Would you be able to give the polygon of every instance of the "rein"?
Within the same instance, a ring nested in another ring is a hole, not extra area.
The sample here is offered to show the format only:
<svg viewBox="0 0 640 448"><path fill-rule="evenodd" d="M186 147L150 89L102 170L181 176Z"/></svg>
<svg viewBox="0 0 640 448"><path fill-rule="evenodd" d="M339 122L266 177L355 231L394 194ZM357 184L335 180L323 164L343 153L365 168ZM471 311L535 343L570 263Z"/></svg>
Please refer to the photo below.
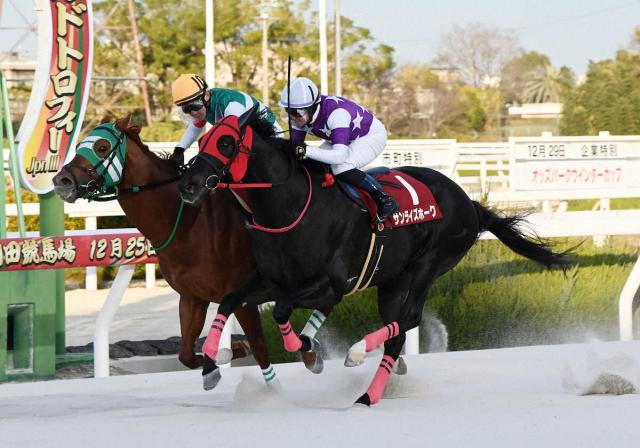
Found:
<svg viewBox="0 0 640 448"><path fill-rule="evenodd" d="M119 188L116 186L112 187L112 190L106 189L102 191L95 191L95 196L87 198L88 201L104 202L115 200L117 199L119 194L123 194L138 193L158 188L178 181L182 176L182 172L181 174L159 181L139 186L135 186L127 188ZM101 196L105 194L113 194L110 196Z"/></svg>
<svg viewBox="0 0 640 448"><path fill-rule="evenodd" d="M89 201L105 202L118 199L119 194L133 194L151 190L173 183L181 179L185 169L184 167L179 168L177 175L158 181L126 188L119 188L117 184L113 185L105 185L105 173L109 172L109 168L115 164L116 157L122 151L121 171L117 181L121 180L125 167L124 159L126 150L121 148L126 141L127 134L123 131L101 125L96 128L106 131L115 138L116 143L106 155L95 165L90 168L83 167L70 162L69 165L85 173L91 179L85 184L80 184L75 177L72 170L68 170L78 186L86 189L83 197ZM171 244L176 234L183 215L185 202L181 199L172 230L164 242L157 246L151 246L157 252L163 250ZM138 140L137 144L148 150L147 146ZM103 168L100 174L98 168ZM113 181L110 176L109 180Z"/></svg>
<svg viewBox="0 0 640 448"><path fill-rule="evenodd" d="M279 228L271 228L262 226L256 223L254 215L252 218L252 224L249 224L249 228L269 233L284 233L296 227L300 222L306 213L309 207L311 200L313 191L312 186L312 182L310 174L307 168L303 166L305 172L307 176L309 187L309 194L305 206L296 220L288 226Z"/></svg>
<svg viewBox="0 0 640 448"><path fill-rule="evenodd" d="M231 129L235 133L237 137L233 154L228 157L224 156L227 160L218 174L212 174L205 180L204 185L208 190L213 191L219 188L225 188L231 190L240 189L263 188L271 188L287 184L291 179L296 169L294 157L289 157L290 163L289 172L287 176L283 181L275 182L259 182L253 183L231 182L220 182L221 179L227 176L237 158L240 153L246 154L248 159L250 155L251 148L245 145L243 139L244 135L242 130L224 121L219 121L213 125L214 127L225 126ZM249 228L252 229L270 233L282 233L290 231L297 226L305 215L310 205L313 192L311 176L307 168L302 166L307 177L309 188L309 193L305 206L296 220L287 226L279 228L271 228L259 225L252 215L252 223L248 224ZM206 141L201 141L200 146L201 149L196 158L200 159L212 168L214 172L218 170L214 160L221 161L215 156L204 151L202 148L206 148L210 140L214 134L214 129L212 128Z"/></svg>

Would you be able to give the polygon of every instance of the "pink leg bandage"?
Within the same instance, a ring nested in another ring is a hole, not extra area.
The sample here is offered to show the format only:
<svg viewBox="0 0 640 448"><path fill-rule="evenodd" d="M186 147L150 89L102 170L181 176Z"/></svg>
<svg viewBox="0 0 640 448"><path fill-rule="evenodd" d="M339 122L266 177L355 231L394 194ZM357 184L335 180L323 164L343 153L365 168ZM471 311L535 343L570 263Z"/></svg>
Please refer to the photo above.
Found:
<svg viewBox="0 0 640 448"><path fill-rule="evenodd" d="M390 355L384 355L374 377L367 391L371 404L375 404L381 399L384 392L385 386L392 371L395 361Z"/></svg>
<svg viewBox="0 0 640 448"><path fill-rule="evenodd" d="M294 332L289 321L284 324L279 324L278 326L282 335L285 349L289 352L295 352L301 349L302 343L298 336Z"/></svg>
<svg viewBox="0 0 640 448"><path fill-rule="evenodd" d="M370 352L376 348L381 344L394 337L398 336L399 332L399 324L395 321L376 331L365 336L364 339L366 343L366 352Z"/></svg>
<svg viewBox="0 0 640 448"><path fill-rule="evenodd" d="M225 324L227 320L227 316L221 314L217 314L213 322L206 339L203 345L203 353L213 360L215 360L218 352L220 338Z"/></svg>

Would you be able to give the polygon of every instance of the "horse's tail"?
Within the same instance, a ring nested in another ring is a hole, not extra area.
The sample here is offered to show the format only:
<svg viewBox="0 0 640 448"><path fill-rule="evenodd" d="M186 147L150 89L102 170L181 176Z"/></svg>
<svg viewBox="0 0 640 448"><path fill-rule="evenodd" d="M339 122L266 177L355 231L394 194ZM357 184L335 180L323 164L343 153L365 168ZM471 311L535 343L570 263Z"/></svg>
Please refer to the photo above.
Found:
<svg viewBox="0 0 640 448"><path fill-rule="evenodd" d="M562 267L564 269L572 264L568 256L571 250L566 251L561 253L557 253L552 250L549 244L536 235L533 231L531 235L526 235L520 228L522 224L526 224L526 219L522 216L508 216L502 217L475 201L472 201L476 210L481 231L489 231L495 235L498 239L516 253L539 263L549 268L556 266Z"/></svg>

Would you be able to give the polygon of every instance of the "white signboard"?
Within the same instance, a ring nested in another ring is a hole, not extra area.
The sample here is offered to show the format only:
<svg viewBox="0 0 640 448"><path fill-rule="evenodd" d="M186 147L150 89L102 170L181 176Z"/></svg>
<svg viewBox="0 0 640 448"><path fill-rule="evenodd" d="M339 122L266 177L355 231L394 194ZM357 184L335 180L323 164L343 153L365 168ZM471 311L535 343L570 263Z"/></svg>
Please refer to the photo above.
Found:
<svg viewBox="0 0 640 448"><path fill-rule="evenodd" d="M588 137L560 137L510 138L511 166L511 190L516 191L579 190L607 190L636 189L640 188L640 136L607 136Z"/></svg>
<svg viewBox="0 0 640 448"><path fill-rule="evenodd" d="M452 139L426 139L424 140L403 140L399 142L388 141L385 149L382 154L375 159L368 167L383 166L392 167L405 166L428 167L442 172L447 175L451 176L454 170L457 156L456 141Z"/></svg>

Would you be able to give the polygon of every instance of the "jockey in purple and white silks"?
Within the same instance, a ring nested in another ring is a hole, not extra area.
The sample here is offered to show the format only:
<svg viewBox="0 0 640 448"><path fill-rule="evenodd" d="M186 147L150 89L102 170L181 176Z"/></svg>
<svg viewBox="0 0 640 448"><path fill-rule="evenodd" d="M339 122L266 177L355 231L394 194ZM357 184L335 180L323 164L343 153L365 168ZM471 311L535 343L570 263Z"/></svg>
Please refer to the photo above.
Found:
<svg viewBox="0 0 640 448"><path fill-rule="evenodd" d="M340 180L367 191L378 205L378 219L381 223L398 210L398 202L386 193L377 180L360 169L374 160L384 149L387 139L387 133L385 127L372 113L356 103L341 97L320 95L317 86L310 80L300 76L291 82L289 88L284 87L279 105L284 107L292 120L291 140L299 142L304 142L307 132L325 140L318 148L300 146L302 153L299 157L313 159L330 165L334 175ZM289 89L291 97L288 96Z"/></svg>

